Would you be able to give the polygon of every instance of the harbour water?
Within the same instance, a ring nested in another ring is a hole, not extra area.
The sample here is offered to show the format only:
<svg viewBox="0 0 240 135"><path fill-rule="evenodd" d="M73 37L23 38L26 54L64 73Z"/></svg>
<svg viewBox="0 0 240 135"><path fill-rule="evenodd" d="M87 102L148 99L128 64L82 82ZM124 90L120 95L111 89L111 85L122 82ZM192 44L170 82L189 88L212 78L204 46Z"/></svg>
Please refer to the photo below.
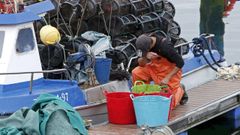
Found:
<svg viewBox="0 0 240 135"><path fill-rule="evenodd" d="M235 120L231 118L227 117L225 116L227 115L223 115L219 117L218 117L207 122L189 130L188 133L188 135L240 135L240 119Z"/></svg>
<svg viewBox="0 0 240 135"><path fill-rule="evenodd" d="M189 41L193 38L198 36L199 34L199 29L200 15L199 11L200 5L201 0L171 0L171 1L174 5L176 9L176 14L174 18L180 25L181 27L181 36ZM224 18L225 28L224 40L225 60L226 58L228 64L232 64L240 61L240 37L239 39L240 31L240 1L237 1L235 5L234 4L234 9L231 11L229 16ZM225 115L221 115L223 116L218 117L200 125L196 127L195 127L188 131L188 135L240 135L240 119L238 120L234 120L230 118L225 117Z"/></svg>

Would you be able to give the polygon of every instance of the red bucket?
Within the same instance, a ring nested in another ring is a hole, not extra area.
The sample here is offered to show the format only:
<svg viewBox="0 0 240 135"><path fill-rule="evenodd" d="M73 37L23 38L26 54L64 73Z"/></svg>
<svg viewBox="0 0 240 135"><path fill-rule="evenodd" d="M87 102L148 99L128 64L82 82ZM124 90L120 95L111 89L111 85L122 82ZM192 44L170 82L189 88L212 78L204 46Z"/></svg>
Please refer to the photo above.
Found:
<svg viewBox="0 0 240 135"><path fill-rule="evenodd" d="M131 92L117 92L107 93L105 90L105 94L107 101L108 118L110 123L117 124L134 124L136 123L136 119L134 109L132 100L130 97Z"/></svg>

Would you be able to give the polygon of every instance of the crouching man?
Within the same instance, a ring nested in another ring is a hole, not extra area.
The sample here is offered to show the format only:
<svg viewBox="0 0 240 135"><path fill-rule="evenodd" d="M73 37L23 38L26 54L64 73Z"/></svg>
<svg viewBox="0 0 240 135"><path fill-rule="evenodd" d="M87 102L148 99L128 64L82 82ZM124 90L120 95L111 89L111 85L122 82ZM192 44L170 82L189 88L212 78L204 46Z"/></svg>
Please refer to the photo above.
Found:
<svg viewBox="0 0 240 135"><path fill-rule="evenodd" d="M132 72L133 83L138 80L144 81L144 82L148 84L152 81L156 84L162 85L164 84L169 86L172 91L173 95L173 108L174 108L180 103L181 105L185 104L188 100L188 96L183 85L180 84L180 83L182 76L182 72L181 68L183 67L184 63L183 59L180 54L177 53L177 52L171 44L167 39L161 36L155 35L148 36L143 34L138 37L136 41L136 48L142 52L142 57L138 59L139 66L135 68Z"/></svg>

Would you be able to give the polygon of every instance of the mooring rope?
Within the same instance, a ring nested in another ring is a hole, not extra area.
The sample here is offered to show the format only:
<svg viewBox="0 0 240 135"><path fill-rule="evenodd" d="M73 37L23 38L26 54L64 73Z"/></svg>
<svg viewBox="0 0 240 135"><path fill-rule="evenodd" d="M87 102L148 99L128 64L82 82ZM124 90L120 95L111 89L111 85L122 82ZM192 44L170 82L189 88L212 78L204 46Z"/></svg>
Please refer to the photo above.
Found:
<svg viewBox="0 0 240 135"><path fill-rule="evenodd" d="M209 43L205 37L207 35L202 35L198 38L193 38L193 40L192 40L194 45L191 48L193 53L195 57L199 57L202 56L207 63L214 71L218 72L218 69L213 66L207 58L204 52L205 52L205 49L206 47L209 52L210 56L214 63L215 64L219 67L221 67L215 59L212 53L211 49L209 45Z"/></svg>

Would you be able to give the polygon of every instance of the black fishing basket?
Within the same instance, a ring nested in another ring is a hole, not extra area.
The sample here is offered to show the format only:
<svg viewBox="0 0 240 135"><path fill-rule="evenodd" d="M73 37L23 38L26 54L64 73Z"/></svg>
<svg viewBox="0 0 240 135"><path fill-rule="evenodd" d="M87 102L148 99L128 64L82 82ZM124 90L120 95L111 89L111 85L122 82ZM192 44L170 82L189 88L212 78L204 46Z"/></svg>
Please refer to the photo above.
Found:
<svg viewBox="0 0 240 135"><path fill-rule="evenodd" d="M101 16L95 16L91 18L92 19L87 20L87 23L89 27L88 26L88 30L100 32L99 33L109 34L107 32L107 27L106 29L107 25L105 28L104 18Z"/></svg>
<svg viewBox="0 0 240 135"><path fill-rule="evenodd" d="M101 5L103 10L104 10L104 13L108 15L112 13L112 15L116 15L120 16L124 15L131 14L131 4L129 0L102 0L102 1Z"/></svg>
<svg viewBox="0 0 240 135"><path fill-rule="evenodd" d="M132 6L132 13L137 16L140 15L141 15L151 12L151 6L148 0L130 0L130 2Z"/></svg>
<svg viewBox="0 0 240 135"><path fill-rule="evenodd" d="M121 52L124 57L124 59L123 63L126 68L131 57L132 57L136 55L136 49L134 45L130 43L123 43L123 44L116 47L114 48L117 50L121 51Z"/></svg>
<svg viewBox="0 0 240 135"><path fill-rule="evenodd" d="M40 29L47 24L41 19L41 20L34 21L33 25L34 27L36 37L37 43L41 43L40 36Z"/></svg>
<svg viewBox="0 0 240 135"><path fill-rule="evenodd" d="M169 24L168 35L172 38L178 38L181 33L181 28L179 24L175 21L171 21L170 26Z"/></svg>
<svg viewBox="0 0 240 135"><path fill-rule="evenodd" d="M169 13L165 11L164 11L160 13L157 13L162 17L170 21L172 21L174 17Z"/></svg>
<svg viewBox="0 0 240 135"><path fill-rule="evenodd" d="M83 21L81 23L81 28L80 25L79 21L72 21L69 23L63 23L63 22L58 25L58 29L61 34L64 35L68 35L72 37L79 36L80 36L80 34L86 31L88 31L89 27L88 29L88 25L87 22ZM78 30L78 34L77 32Z"/></svg>
<svg viewBox="0 0 240 135"><path fill-rule="evenodd" d="M151 6L151 10L154 12L161 13L159 12L163 12L164 6L164 1L162 0L148 0Z"/></svg>
<svg viewBox="0 0 240 135"><path fill-rule="evenodd" d="M165 14L159 14L162 22L161 29L163 31L168 34L169 29L171 26L171 24L172 20L166 17L169 17L167 16L162 16Z"/></svg>
<svg viewBox="0 0 240 135"><path fill-rule="evenodd" d="M106 54L107 57L112 59L112 68L114 69L119 68L119 66L122 62L125 69L126 68L131 57L135 56L136 54L136 50L135 46L130 43L124 43L116 47L112 50L107 51Z"/></svg>
<svg viewBox="0 0 240 135"><path fill-rule="evenodd" d="M134 15L130 14L129 15L121 16L116 16L112 18L111 23L111 34L114 38L114 36L122 35L128 33L135 33L137 31L138 27L138 20Z"/></svg>
<svg viewBox="0 0 240 135"><path fill-rule="evenodd" d="M59 9L60 7L59 11L60 9L60 18L67 22L68 23L72 21L76 21L81 17L82 13L81 10L82 12L82 7L79 3L79 0L68 0L64 1L64 2L60 4Z"/></svg>
<svg viewBox="0 0 240 135"><path fill-rule="evenodd" d="M130 43L135 44L136 39L137 37L135 35L131 34L124 34L126 35L121 35L114 38L113 37L112 46L114 47L122 45L124 43Z"/></svg>
<svg viewBox="0 0 240 135"><path fill-rule="evenodd" d="M178 38L175 43L174 45L176 48L177 52L181 55L183 55L188 54L190 47L190 45L188 44L186 44L179 46L178 45L185 43L188 43L186 42L188 41L183 38ZM176 47L177 45L179 47Z"/></svg>
<svg viewBox="0 0 240 135"><path fill-rule="evenodd" d="M150 12L152 13L148 13L144 15L138 17L138 19L141 29L142 33L152 32L153 31L161 29L162 25L162 21L160 16L156 13L154 12Z"/></svg>
<svg viewBox="0 0 240 135"><path fill-rule="evenodd" d="M100 10L99 7L101 3L102 0L80 0L80 3L85 11L84 12L84 18L85 20L90 18L96 15L97 15Z"/></svg>
<svg viewBox="0 0 240 135"><path fill-rule="evenodd" d="M170 14L174 17L175 15L175 11L176 13L174 5L170 2L168 1L164 1L164 11L168 12Z"/></svg>

